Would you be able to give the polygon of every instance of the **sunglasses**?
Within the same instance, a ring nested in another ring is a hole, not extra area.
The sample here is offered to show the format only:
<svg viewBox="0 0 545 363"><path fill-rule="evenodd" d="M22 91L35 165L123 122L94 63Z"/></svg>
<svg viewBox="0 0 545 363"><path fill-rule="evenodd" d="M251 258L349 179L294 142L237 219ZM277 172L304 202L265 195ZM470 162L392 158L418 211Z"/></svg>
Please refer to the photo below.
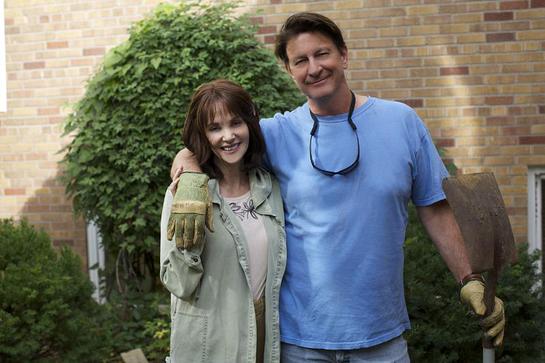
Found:
<svg viewBox="0 0 545 363"><path fill-rule="evenodd" d="M315 135L316 131L318 130L319 122L316 116L313 112L309 110L311 116L313 120L313 126L310 133L309 148L310 161L314 169L318 170L318 171L327 176L342 175L346 175L357 167L359 163L360 155L360 144L356 126L352 120L352 115L354 110L355 104L355 96L353 92L351 92L352 96L351 103L347 119L348 123L354 132L356 137L357 149L357 154L354 161L348 166L337 171L333 171L321 168L317 166L314 160L312 153L312 142L313 138L317 138Z"/></svg>

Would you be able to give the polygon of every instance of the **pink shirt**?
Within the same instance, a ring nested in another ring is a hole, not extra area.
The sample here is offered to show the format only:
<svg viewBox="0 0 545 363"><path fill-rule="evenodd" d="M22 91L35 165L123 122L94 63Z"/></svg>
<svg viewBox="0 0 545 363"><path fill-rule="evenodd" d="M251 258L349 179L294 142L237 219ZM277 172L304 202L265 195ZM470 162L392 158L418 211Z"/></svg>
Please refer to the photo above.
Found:
<svg viewBox="0 0 545 363"><path fill-rule="evenodd" d="M245 194L238 197L222 197L230 206L233 212L238 218L248 245L249 266L250 276L250 286L254 300L259 299L263 294L265 287L267 268L267 255L268 243L264 225L260 215L255 212L254 205L249 191Z"/></svg>

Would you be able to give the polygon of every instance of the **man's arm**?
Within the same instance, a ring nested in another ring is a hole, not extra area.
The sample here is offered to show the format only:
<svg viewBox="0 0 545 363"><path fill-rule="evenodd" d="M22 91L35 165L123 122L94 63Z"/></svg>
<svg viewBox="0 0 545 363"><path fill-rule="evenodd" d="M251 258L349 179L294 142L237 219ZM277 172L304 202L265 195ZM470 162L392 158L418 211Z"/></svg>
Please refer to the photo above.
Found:
<svg viewBox="0 0 545 363"><path fill-rule="evenodd" d="M184 171L203 172L199 165L194 155L191 151L185 148L178 152L173 161L170 172L171 179L174 179L176 173L181 166Z"/></svg>
<svg viewBox="0 0 545 363"><path fill-rule="evenodd" d="M417 213L428 234L438 249L440 254L451 272L457 281L461 281L466 276L472 273L470 264L463 240L462 235L451 208L446 200L435 203L429 206L421 207L417 207Z"/></svg>

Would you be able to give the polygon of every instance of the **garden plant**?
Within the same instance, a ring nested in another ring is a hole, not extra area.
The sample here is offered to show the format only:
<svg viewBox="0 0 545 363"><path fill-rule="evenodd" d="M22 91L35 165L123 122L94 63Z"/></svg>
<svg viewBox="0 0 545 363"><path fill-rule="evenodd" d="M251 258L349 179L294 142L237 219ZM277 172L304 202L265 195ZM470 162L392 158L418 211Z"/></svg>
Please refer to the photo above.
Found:
<svg viewBox="0 0 545 363"><path fill-rule="evenodd" d="M190 96L200 84L219 78L226 78L238 82L249 91L263 116L271 116L276 112L290 109L301 102L302 98L289 78L276 62L272 52L255 38L256 29L248 16L234 17L232 4L210 5L181 2L159 5L152 14L132 27L128 40L113 49L107 54L101 67L89 81L84 95L75 106L67 121L65 131L74 137L65 150L63 180L76 208L86 219L95 221L101 231L103 242L109 254L108 288L116 287L120 292L135 287L143 291L152 291L158 273L157 262L160 211L163 197L170 180L169 171L174 155L182 148L181 131Z"/></svg>
<svg viewBox="0 0 545 363"><path fill-rule="evenodd" d="M26 222L16 223L11 219L0 220L0 362L10 363L29 362L99 362L110 353L111 326L106 307L97 304L92 298L93 286L82 268L80 257L67 247L55 251L49 237L45 232L37 230Z"/></svg>

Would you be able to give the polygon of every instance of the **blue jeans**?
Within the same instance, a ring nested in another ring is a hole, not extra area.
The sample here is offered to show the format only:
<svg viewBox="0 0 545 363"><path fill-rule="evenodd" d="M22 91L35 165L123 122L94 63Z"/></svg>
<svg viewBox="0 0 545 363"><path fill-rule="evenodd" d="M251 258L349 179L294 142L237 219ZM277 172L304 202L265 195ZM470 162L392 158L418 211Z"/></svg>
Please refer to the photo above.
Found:
<svg viewBox="0 0 545 363"><path fill-rule="evenodd" d="M410 363L406 342L402 335L387 342L368 348L349 350L327 350L306 348L286 343L282 343L281 348L281 363L319 362L328 363Z"/></svg>

